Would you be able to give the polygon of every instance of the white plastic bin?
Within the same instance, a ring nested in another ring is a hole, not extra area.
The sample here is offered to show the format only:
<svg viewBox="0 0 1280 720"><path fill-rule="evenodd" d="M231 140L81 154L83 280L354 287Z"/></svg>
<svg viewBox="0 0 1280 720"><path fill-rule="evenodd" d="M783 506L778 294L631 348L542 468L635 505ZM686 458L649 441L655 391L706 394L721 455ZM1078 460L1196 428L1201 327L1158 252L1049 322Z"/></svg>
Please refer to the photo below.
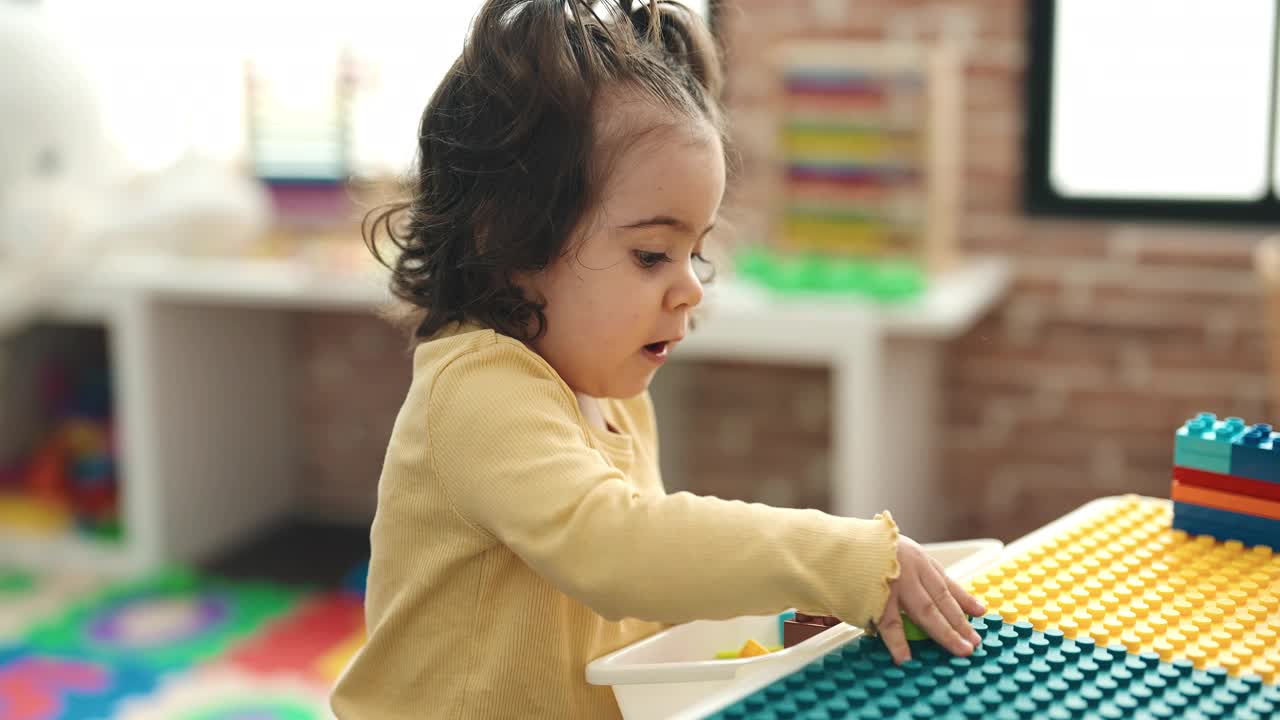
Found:
<svg viewBox="0 0 1280 720"><path fill-rule="evenodd" d="M591 662L586 669L587 682L597 685L611 685L622 714L628 720L670 718L711 695L758 679L763 674L779 676L803 665L862 633L861 629L843 623L790 648L751 659L714 660L716 651L738 649L751 638L767 646L782 644L778 615L739 617L721 621L697 621L673 627ZM924 545L924 549L959 579L998 560L1004 545L996 539L979 539Z"/></svg>
<svg viewBox="0 0 1280 720"><path fill-rule="evenodd" d="M1011 558L1017 557L1070 529L1078 527L1087 520L1111 510L1118 504L1136 499L1146 502L1158 502L1168 504L1168 500L1129 495L1099 498L1009 544L993 558L981 557L961 561L948 569L950 574L959 580ZM742 681L728 685L724 691L711 694L667 715L667 720L702 720L725 707L795 671L818 656L856 639L862 632L855 631L822 648L822 653L815 653L787 665L771 666L767 671L755 673ZM948 551L958 551L964 543L952 543Z"/></svg>

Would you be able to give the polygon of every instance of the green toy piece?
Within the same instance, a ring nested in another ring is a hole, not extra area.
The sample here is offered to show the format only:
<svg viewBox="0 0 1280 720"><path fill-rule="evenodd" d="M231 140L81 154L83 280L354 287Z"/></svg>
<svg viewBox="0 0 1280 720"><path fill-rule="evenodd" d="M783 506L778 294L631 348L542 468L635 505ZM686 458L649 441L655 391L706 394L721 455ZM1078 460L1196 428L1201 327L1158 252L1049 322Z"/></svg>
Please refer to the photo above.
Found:
<svg viewBox="0 0 1280 720"><path fill-rule="evenodd" d="M904 613L900 613L903 624L904 633L908 641L920 641L930 639L928 635L920 628Z"/></svg>
<svg viewBox="0 0 1280 720"><path fill-rule="evenodd" d="M913 299L923 292L927 283L925 274L918 264L900 259L866 259L775 253L763 248L752 248L740 252L735 258L736 269L743 278L782 295L797 296L861 296L879 302L895 302Z"/></svg>

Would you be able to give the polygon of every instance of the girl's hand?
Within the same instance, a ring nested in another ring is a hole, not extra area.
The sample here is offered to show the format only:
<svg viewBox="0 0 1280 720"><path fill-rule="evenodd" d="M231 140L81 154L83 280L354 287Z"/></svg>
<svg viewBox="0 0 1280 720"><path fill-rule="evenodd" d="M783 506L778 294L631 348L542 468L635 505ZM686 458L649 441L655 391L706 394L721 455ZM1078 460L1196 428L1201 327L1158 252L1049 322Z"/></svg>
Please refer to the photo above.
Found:
<svg viewBox="0 0 1280 720"><path fill-rule="evenodd" d="M957 656L968 656L981 640L968 621L968 616L985 614L985 607L950 578L938 563L926 555L918 543L905 536L899 536L897 554L900 570L898 578L890 582L890 593L882 616L877 624L877 628L896 665L911 659L900 613L904 612L929 636Z"/></svg>

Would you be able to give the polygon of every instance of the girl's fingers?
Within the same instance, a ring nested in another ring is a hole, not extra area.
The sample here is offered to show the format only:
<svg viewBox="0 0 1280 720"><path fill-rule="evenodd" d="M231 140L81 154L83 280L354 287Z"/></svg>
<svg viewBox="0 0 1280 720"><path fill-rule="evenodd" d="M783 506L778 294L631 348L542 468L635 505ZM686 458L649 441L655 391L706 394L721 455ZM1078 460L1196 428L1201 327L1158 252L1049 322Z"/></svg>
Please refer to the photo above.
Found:
<svg viewBox="0 0 1280 720"><path fill-rule="evenodd" d="M929 558L934 567L947 581L952 594L965 612L971 616L981 616L987 613L987 608L974 596L964 589L962 585L953 579L942 565L936 560Z"/></svg>
<svg viewBox="0 0 1280 720"><path fill-rule="evenodd" d="M986 614L987 610L985 606L975 597L964 589L959 583L944 574L951 592L952 596L956 598L961 608L970 616L981 616Z"/></svg>
<svg viewBox="0 0 1280 720"><path fill-rule="evenodd" d="M948 576L932 561L922 574L922 583L932 602L955 632L961 637L967 640L972 648L982 641L969 622L968 617L953 595Z"/></svg>
<svg viewBox="0 0 1280 720"><path fill-rule="evenodd" d="M899 612L899 606L895 593L891 592L881 620L877 625L877 629L884 643L895 663L899 665L911 659L909 646L905 637L904 629Z"/></svg>
<svg viewBox="0 0 1280 720"><path fill-rule="evenodd" d="M914 587L902 589L901 603L915 623L935 641L954 655L968 656L973 650L973 643L957 632L950 620L946 617L930 595L924 585L917 581Z"/></svg>
<svg viewBox="0 0 1280 720"><path fill-rule="evenodd" d="M968 656L974 649L974 644L957 632L940 610L930 600L926 599L921 603L921 609L915 612L912 616L916 623L936 642L953 654L959 656Z"/></svg>

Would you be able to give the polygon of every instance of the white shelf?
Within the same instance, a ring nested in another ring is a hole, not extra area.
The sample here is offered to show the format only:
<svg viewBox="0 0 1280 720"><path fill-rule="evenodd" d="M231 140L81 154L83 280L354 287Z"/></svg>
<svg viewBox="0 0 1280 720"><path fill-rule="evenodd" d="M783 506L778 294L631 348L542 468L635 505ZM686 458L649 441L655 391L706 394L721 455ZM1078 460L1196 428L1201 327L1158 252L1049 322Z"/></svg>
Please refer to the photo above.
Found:
<svg viewBox="0 0 1280 720"><path fill-rule="evenodd" d="M290 379L297 370L291 352L288 314L259 307L200 301L200 294L171 295L164 285L151 286L134 280L164 280L172 286L183 278L166 277L159 266L141 265L117 266L115 274L83 287L50 314L53 318L102 324L107 332L115 421L119 429L120 518L124 536L119 543L102 543L73 535L42 537L0 529L0 566L87 569L120 576L206 556L257 532L288 511L293 499L288 477L296 456L290 400ZM187 288L208 293L210 286Z"/></svg>
<svg viewBox="0 0 1280 720"><path fill-rule="evenodd" d="M386 303L391 298L386 288L387 274L377 267L361 273L339 270L328 270L300 261L217 258L197 258L155 255L113 257L99 266L91 277L88 291L133 292L174 300L187 299L198 303L269 305L279 307L306 309L367 309Z"/></svg>
<svg viewBox="0 0 1280 720"><path fill-rule="evenodd" d="M55 307L45 313L46 318L56 322L94 324L99 325L110 325L115 308L113 293L105 288L83 288L76 292L67 296Z"/></svg>
<svg viewBox="0 0 1280 720"><path fill-rule="evenodd" d="M878 323L883 331L891 335L946 339L962 334L1007 290L1011 277L1009 261L1003 258L979 257L961 265L954 270L931 278L927 290L917 298L903 302L882 304L855 298L827 298L817 299L775 294L754 286L731 284L711 288L708 294L710 315L724 314L749 316L766 319L773 315L785 316L786 321L819 327L837 325L843 320L871 319Z"/></svg>
<svg viewBox="0 0 1280 720"><path fill-rule="evenodd" d="M132 291L200 302L265 305L294 308L368 310L389 302L386 271L374 266L363 272L330 270L294 261L148 256L126 256L112 259L98 268L85 292ZM820 299L775 294L757 287L726 280L708 286L705 319L707 324L746 318L769 327L793 331L822 332L849 322L875 321L889 335L943 339L961 334L1007 290L1011 275L1008 259L980 256L930 280L928 288L918 299L885 305L856 297Z"/></svg>
<svg viewBox="0 0 1280 720"><path fill-rule="evenodd" d="M54 535L43 535L0 526L0 567L20 567L32 569L65 569L93 574L120 575L147 567L155 557L154 548L146 539L153 526L145 504L154 491L147 485L151 481L146 472L146 443L135 443L126 432L116 457L120 486L119 513L125 535L118 542L105 542L67 532ZM116 422L120 427L130 427L139 416L136 403L122 402L122 395L138 382L124 367L138 353L131 338L136 337L138 304L129 302L129 297L102 287L82 285L75 292L62 297L60 304L44 314L43 322L99 325L105 330Z"/></svg>
<svg viewBox="0 0 1280 720"><path fill-rule="evenodd" d="M1011 276L1008 260L980 257L944 275L933 278L926 292L913 300L888 305L858 298L817 298L774 294L762 288L735 283L711 286L697 328L676 351L682 356L714 357L739 356L761 361L827 363L848 351L850 333L866 329L878 337L936 340L948 340L965 332L1007 291Z"/></svg>
<svg viewBox="0 0 1280 720"><path fill-rule="evenodd" d="M696 328L677 351L681 358L739 358L765 362L826 363L848 351L848 334L868 328L877 337L944 340L961 335L1006 292L1011 279L1010 263L1004 258L978 257L931 279L925 292L916 299L897 303L879 303L859 297L822 298L777 294L758 287L727 280L710 285ZM390 300L385 269L370 264L365 271L331 270L301 262L157 256L124 256L101 265L85 293L139 293L165 301L220 306L245 306L290 309L369 311L385 306Z"/></svg>

